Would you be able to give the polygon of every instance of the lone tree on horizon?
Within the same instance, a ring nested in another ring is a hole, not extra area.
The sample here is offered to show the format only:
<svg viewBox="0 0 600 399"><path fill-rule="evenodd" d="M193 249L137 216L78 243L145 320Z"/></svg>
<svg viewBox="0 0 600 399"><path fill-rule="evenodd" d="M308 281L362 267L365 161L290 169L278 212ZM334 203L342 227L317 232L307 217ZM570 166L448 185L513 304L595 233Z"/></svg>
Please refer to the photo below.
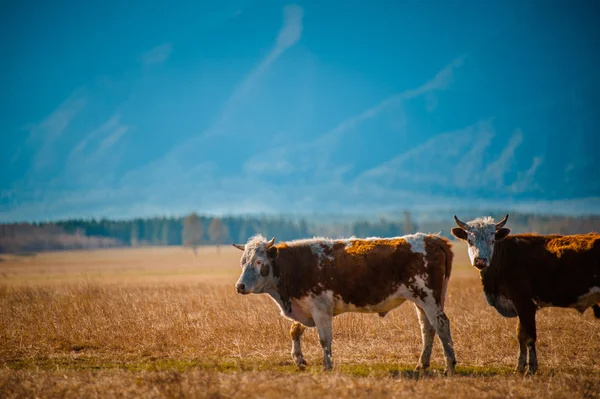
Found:
<svg viewBox="0 0 600 399"><path fill-rule="evenodd" d="M197 255L197 248L201 245L203 233L202 223L200 217L196 213L192 213L186 217L183 222L182 241L184 247L191 247L195 255Z"/></svg>
<svg viewBox="0 0 600 399"><path fill-rule="evenodd" d="M403 233L405 235L414 233L414 224L412 220L411 213L408 211L404 211Z"/></svg>
<svg viewBox="0 0 600 399"><path fill-rule="evenodd" d="M220 247L229 236L229 232L227 226L223 224L219 218L214 218L211 223L209 227L209 236L210 240L216 244L217 251L220 255Z"/></svg>

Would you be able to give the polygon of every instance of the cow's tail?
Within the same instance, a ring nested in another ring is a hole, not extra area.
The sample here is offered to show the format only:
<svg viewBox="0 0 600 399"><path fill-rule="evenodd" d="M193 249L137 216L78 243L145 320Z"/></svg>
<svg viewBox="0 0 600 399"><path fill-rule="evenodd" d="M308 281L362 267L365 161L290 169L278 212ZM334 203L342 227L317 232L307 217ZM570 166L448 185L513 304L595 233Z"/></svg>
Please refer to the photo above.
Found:
<svg viewBox="0 0 600 399"><path fill-rule="evenodd" d="M594 314L595 317L600 319L600 303L596 304L595 303L592 307Z"/></svg>
<svg viewBox="0 0 600 399"><path fill-rule="evenodd" d="M449 280L451 273L454 254L451 247L450 241L443 237L439 236L435 238L440 248L444 252L445 258L445 269L444 280L442 288L441 303L442 308L444 308L445 298L446 298Z"/></svg>

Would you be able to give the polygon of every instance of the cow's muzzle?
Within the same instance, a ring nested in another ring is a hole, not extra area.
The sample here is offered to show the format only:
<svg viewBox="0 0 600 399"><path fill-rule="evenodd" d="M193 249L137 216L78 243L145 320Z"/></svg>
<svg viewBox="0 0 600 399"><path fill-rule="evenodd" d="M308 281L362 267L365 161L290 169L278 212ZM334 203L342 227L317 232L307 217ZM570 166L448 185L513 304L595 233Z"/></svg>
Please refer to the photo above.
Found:
<svg viewBox="0 0 600 399"><path fill-rule="evenodd" d="M484 258L479 258L479 257L474 259L473 264L478 270L482 270L488 266L488 260Z"/></svg>
<svg viewBox="0 0 600 399"><path fill-rule="evenodd" d="M246 291L246 287L244 283L237 283L235 287L236 287L237 294L238 293L244 295L249 293L250 292Z"/></svg>

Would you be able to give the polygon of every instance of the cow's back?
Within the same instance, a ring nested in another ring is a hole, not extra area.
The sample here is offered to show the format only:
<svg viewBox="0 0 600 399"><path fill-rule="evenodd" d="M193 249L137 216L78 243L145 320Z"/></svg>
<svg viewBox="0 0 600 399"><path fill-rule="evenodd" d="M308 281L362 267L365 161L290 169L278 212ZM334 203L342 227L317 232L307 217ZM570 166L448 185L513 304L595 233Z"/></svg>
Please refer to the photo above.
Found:
<svg viewBox="0 0 600 399"><path fill-rule="evenodd" d="M333 261L325 264L324 271L327 278L327 287L342 298L345 303L352 303L358 307L373 305L381 302L396 292L400 286L412 276L418 273L423 266L423 255L419 252L413 251L413 247L403 237L393 239L362 239L350 240L346 246L336 253Z"/></svg>

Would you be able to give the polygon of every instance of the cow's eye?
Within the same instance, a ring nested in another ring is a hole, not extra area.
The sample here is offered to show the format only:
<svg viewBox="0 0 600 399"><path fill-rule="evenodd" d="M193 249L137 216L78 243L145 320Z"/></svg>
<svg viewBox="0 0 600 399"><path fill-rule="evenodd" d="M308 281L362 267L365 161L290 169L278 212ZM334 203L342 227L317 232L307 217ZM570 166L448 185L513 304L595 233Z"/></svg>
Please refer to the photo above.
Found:
<svg viewBox="0 0 600 399"><path fill-rule="evenodd" d="M256 266L257 264L258 266L262 265L262 260L256 260L255 264L256 262Z"/></svg>

